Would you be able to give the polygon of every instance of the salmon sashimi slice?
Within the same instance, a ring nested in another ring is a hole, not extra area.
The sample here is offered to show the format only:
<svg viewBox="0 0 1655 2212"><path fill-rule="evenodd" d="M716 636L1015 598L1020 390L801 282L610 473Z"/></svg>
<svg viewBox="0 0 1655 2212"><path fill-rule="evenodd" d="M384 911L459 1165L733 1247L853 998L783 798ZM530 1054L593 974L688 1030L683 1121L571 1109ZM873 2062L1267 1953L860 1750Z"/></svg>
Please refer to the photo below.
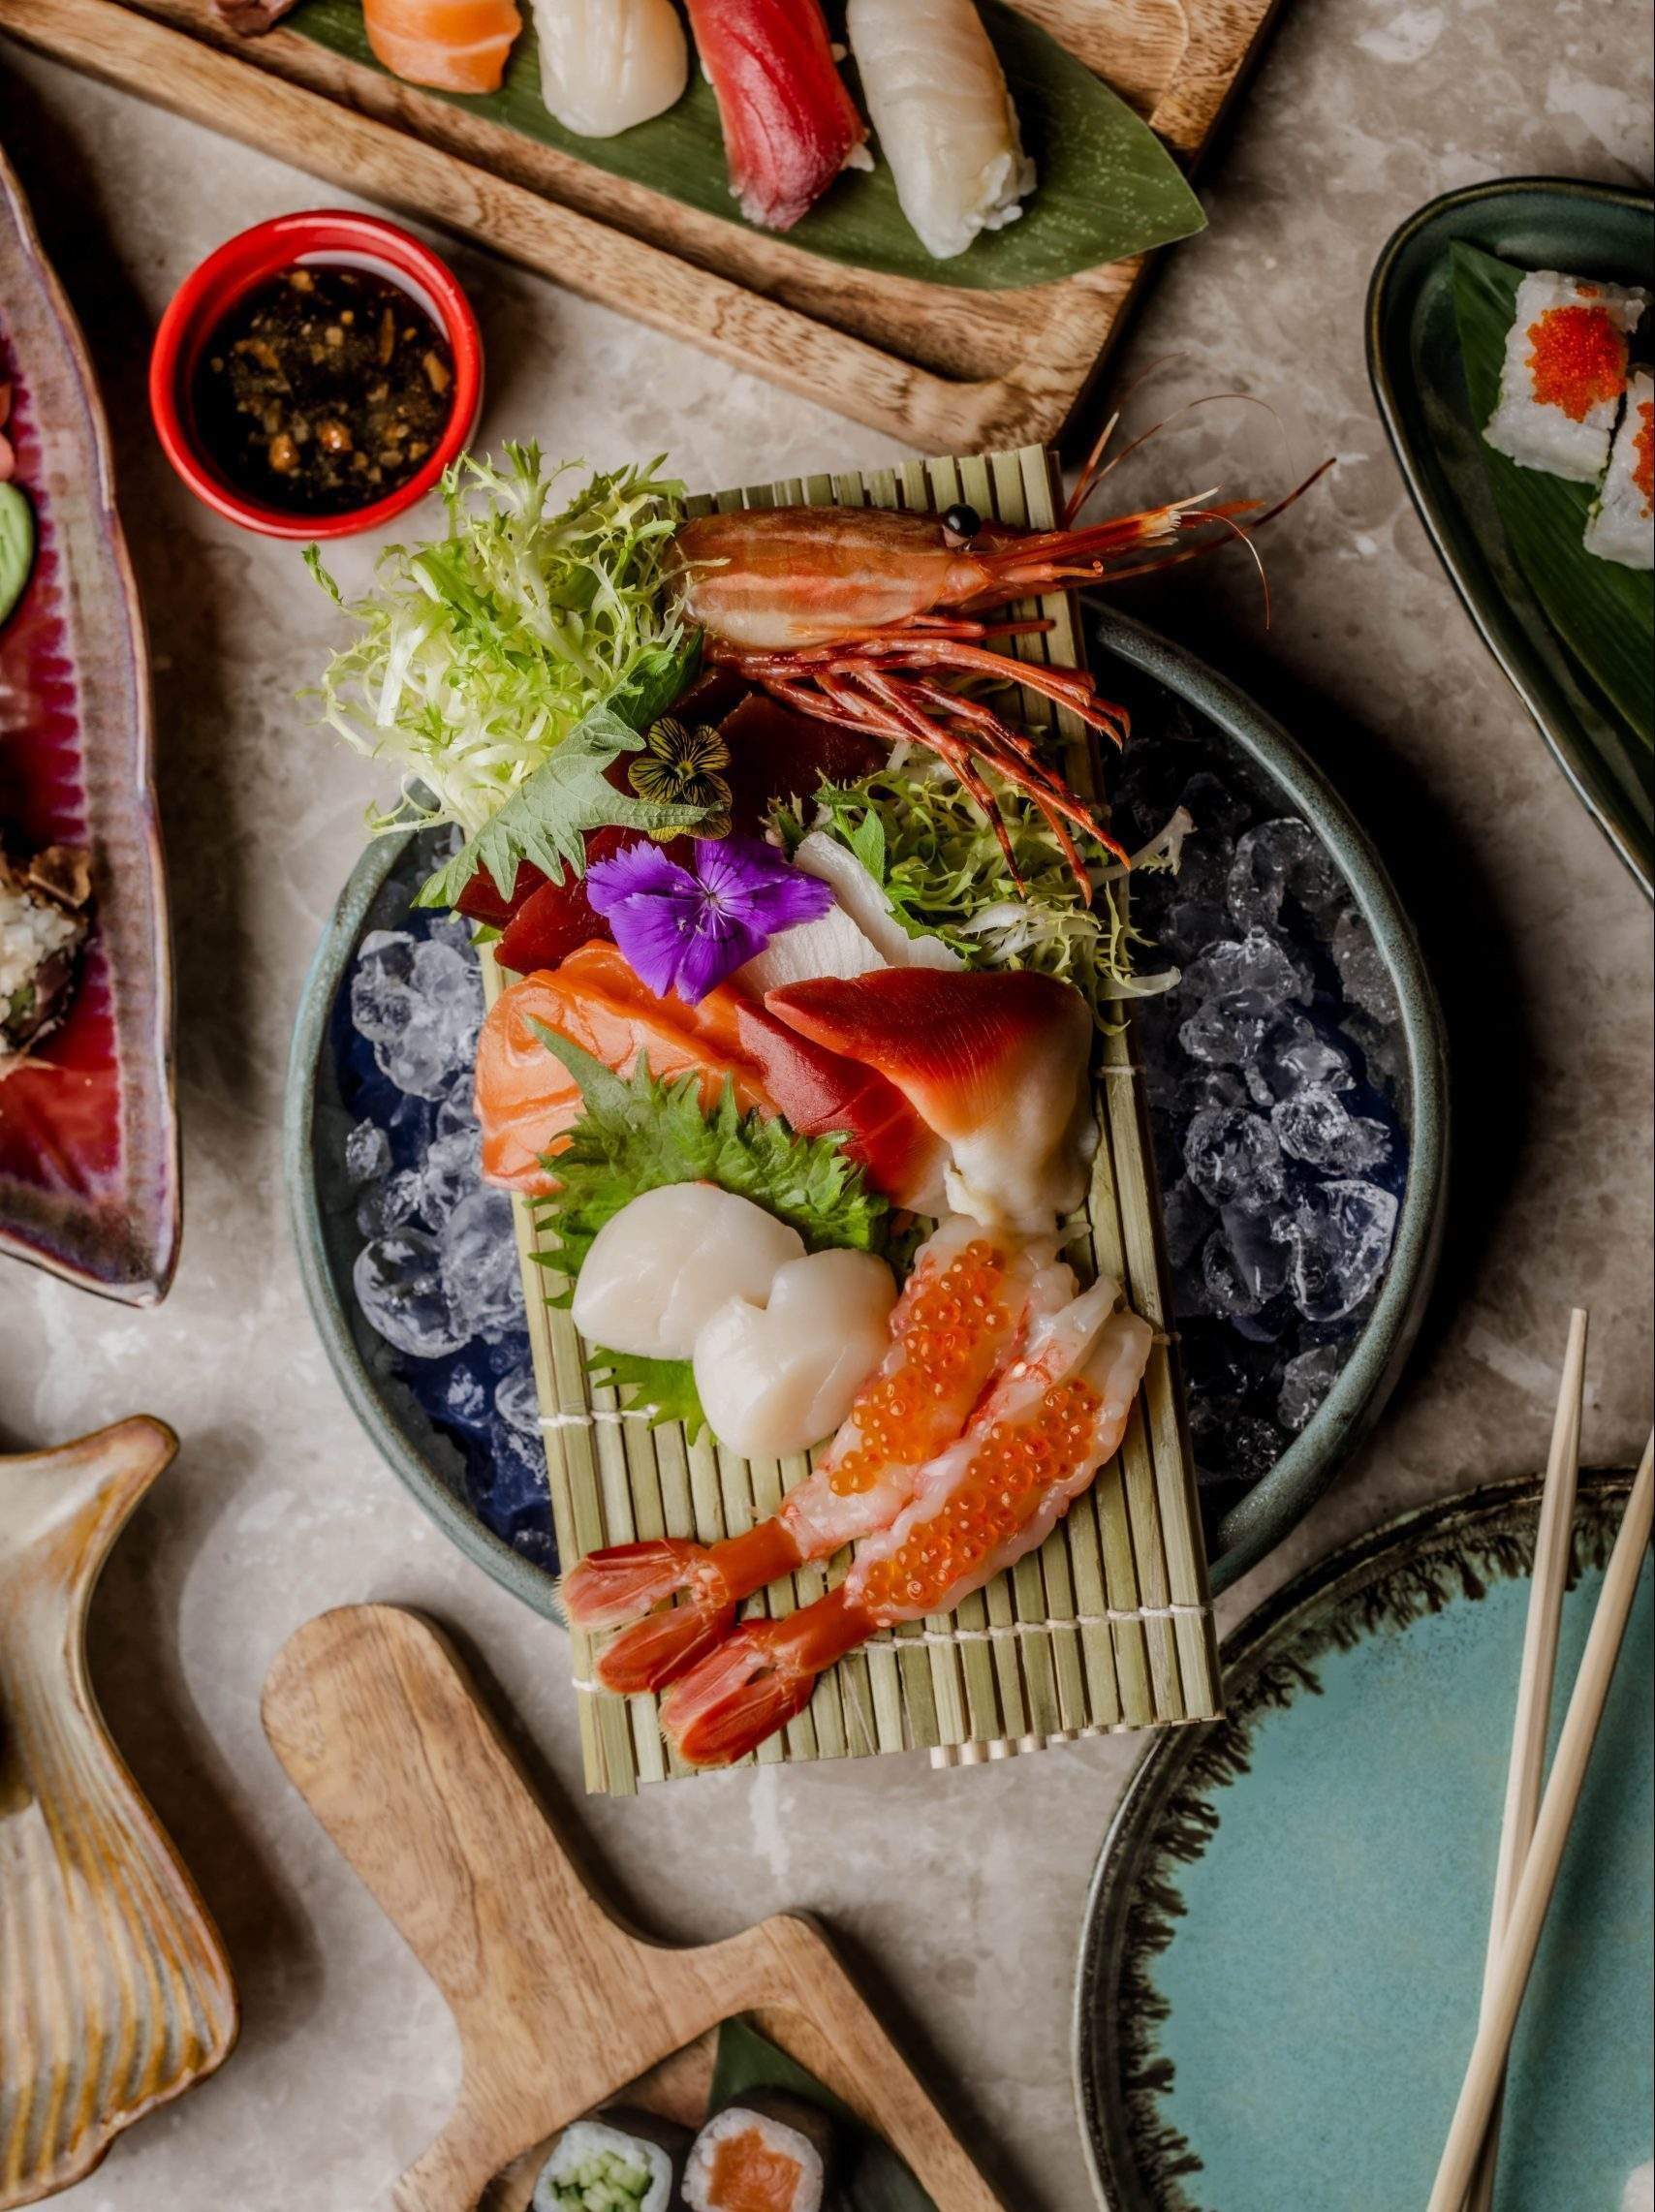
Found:
<svg viewBox="0 0 1655 2212"><path fill-rule="evenodd" d="M700 1074L703 1103L710 1108L730 1079L739 1107L783 1117L803 1137L841 1133L874 1188L902 1204L934 1211L946 1152L896 1086L859 1061L825 1049L797 1034L736 985L717 985L695 1007L649 992L613 944L594 940L577 949L554 969L537 972L509 986L489 1012L479 1042L476 1089L485 1176L494 1184L546 1196L557 1187L542 1157L560 1150L580 1108L578 1086L538 1035L536 1022L560 1034L622 1075L631 1076L641 1055L658 1080Z"/></svg>
<svg viewBox="0 0 1655 2212"><path fill-rule="evenodd" d="M766 993L765 1009L813 1044L868 1065L895 1087L952 1155L944 1182L952 1208L993 1226L1040 1235L1081 1203L1087 1187L1087 1163L1098 1138L1087 1080L1093 1022L1084 1001L1071 985L1039 973L885 968L849 979L822 978Z"/></svg>
<svg viewBox="0 0 1655 2212"><path fill-rule="evenodd" d="M508 55L522 27L522 17L511 0L363 0L364 26L373 54L384 67L408 81L453 92L481 93L496 90L502 82Z"/></svg>
<svg viewBox="0 0 1655 2212"><path fill-rule="evenodd" d="M582 1104L575 1079L547 1048L534 1027L537 1022L566 1038L619 1074L630 1076L641 1054L660 1080L700 1073L704 1105L714 1105L728 1077L742 1109L778 1110L755 1063L742 1048L735 1026L741 1004L730 990L711 991L697 1007L658 999L641 984L614 945L594 941L577 950L554 970L533 973L504 991L484 1020L477 1053L476 1099L483 1136L483 1168L489 1182L532 1195L547 1195L558 1187L542 1157L562 1150Z"/></svg>

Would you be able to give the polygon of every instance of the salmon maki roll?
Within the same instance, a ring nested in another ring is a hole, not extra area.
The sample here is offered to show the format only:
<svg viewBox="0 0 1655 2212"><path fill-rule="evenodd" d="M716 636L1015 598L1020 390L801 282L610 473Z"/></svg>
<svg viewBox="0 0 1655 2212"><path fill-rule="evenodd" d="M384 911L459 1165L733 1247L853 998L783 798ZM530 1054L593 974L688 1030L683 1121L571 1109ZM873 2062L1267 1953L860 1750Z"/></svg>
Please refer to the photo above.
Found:
<svg viewBox="0 0 1655 2212"><path fill-rule="evenodd" d="M478 94L497 90L502 81L508 55L522 27L522 19L512 0L363 0L364 26L373 55L388 70L410 82L452 92Z"/></svg>

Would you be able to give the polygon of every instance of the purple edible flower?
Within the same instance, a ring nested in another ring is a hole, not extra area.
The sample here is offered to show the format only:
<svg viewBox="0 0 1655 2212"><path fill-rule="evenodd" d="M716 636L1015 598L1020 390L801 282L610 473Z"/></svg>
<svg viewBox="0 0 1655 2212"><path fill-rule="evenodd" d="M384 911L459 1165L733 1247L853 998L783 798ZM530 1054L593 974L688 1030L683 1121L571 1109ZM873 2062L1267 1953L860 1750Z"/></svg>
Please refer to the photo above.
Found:
<svg viewBox="0 0 1655 2212"><path fill-rule="evenodd" d="M833 902L828 885L791 866L767 844L750 837L733 836L718 840L698 840L687 867L671 859L658 844L641 840L590 867L585 881L591 907L610 923L617 945L639 978L661 998L673 989L688 1005L698 1004L717 983L759 952L780 931L821 918Z"/></svg>

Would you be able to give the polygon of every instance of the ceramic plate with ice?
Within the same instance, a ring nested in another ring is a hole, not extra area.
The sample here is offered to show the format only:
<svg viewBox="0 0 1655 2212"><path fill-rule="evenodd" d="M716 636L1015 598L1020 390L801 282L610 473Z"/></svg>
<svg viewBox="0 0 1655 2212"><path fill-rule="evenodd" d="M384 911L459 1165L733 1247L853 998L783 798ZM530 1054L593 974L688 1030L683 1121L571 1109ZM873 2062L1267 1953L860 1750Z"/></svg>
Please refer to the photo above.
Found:
<svg viewBox="0 0 1655 2212"><path fill-rule="evenodd" d="M1432 1271L1447 1150L1441 1020L1407 922L1363 834L1291 740L1221 678L1123 616L1093 616L1094 649L1114 658L1107 687L1132 709L1136 733L1110 782L1131 843L1144 840L1182 803L1195 821L1177 878L1142 878L1133 919L1179 964L1179 986L1138 1012L1190 1414L1216 1584L1231 1580L1302 1514L1381 1406L1417 1325ZM553 1611L554 1548L509 1199L481 1186L468 1072L482 1009L481 976L461 924L409 905L433 861L429 836L378 843L356 869L319 953L298 1020L289 1092L288 1161L305 1282L331 1358L359 1414L419 1498L475 1557L541 1610Z"/></svg>

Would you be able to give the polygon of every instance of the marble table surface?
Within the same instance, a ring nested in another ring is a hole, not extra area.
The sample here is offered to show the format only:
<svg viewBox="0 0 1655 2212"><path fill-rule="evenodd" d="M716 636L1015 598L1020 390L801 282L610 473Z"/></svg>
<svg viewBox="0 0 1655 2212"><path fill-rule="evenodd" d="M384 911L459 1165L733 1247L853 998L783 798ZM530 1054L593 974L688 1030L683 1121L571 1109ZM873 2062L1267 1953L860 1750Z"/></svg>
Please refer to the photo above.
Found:
<svg viewBox="0 0 1655 2212"><path fill-rule="evenodd" d="M0 1284L0 1446L48 1445L140 1409L171 1421L183 1449L115 1552L97 1609L94 1670L117 1738L189 1861L233 1951L246 2011L240 2048L216 2081L129 2134L67 2201L80 2212L367 2212L432 2133L454 2092L458 2052L436 1993L286 1784L259 1731L257 1692L275 1649L303 1618L339 1602L390 1598L424 1607L459 1632L558 1780L577 1793L579 1763L561 1636L473 1570L424 1520L355 1425L312 1333L290 1247L277 1144L288 1037L305 964L360 840L365 773L296 704L335 627L292 552L217 523L173 482L149 432L141 388L149 334L172 288L220 237L269 213L337 199L294 171L0 43L0 129L88 335L111 416L122 502L153 641L161 793L179 954L179 1063L188 1216L177 1286L158 1314L131 1315L8 1263ZM1649 1421L1651 916L1567 788L1441 576L1387 449L1364 377L1360 315L1369 267L1392 226L1433 193L1504 172L1649 179L1649 9L1639 0L1295 0L1202 188L1213 227L1169 259L1119 363L1125 375L1175 355L1133 407L1142 421L1198 392L1252 390L1279 414L1235 408L1190 417L1146 456L1144 494L1252 481L1335 452L1335 476L1270 532L1271 628L1245 561L1190 570L1131 603L1237 676L1298 732L1363 813L1417 917L1453 1034L1458 1157L1440 1285L1416 1355L1380 1431L1296 1538L1222 1604L1229 1623L1287 1573L1404 1504L1540 1463L1569 1304L1594 1309L1585 1449L1591 1462L1630 1462ZM912 2021L1017 2212L1077 2212L1089 2199L1070 2089L1069 2007L1079 1910L1098 1843L1140 1746L1123 1737L946 1774L910 1760L761 1770L580 1810L620 1895L662 1937L707 1940L787 1905L821 1913ZM688 480L710 484L889 458L892 446L462 246L453 259L482 314L491 377L483 438L538 436L549 452L608 461L670 449Z"/></svg>

